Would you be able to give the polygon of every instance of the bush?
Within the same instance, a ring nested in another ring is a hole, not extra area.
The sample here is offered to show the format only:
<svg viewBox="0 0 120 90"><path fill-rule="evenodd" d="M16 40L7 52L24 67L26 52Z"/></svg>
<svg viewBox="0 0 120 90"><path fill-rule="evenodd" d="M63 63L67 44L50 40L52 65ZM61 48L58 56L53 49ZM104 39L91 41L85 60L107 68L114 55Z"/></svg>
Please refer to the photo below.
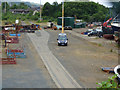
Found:
<svg viewBox="0 0 120 90"><path fill-rule="evenodd" d="M99 88L116 88L117 89L120 85L119 86L115 80L117 77L116 73L114 76L110 77L109 77L107 81L103 81L100 83L95 83L97 84L101 87L96 87Z"/></svg>

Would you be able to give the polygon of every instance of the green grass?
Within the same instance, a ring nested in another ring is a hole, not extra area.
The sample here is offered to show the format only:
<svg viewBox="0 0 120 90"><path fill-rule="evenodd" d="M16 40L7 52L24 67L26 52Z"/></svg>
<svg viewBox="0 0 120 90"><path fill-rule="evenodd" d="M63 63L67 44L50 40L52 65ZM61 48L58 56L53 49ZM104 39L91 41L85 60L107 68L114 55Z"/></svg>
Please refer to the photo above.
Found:
<svg viewBox="0 0 120 90"><path fill-rule="evenodd" d="M113 52L113 49L110 49L110 52Z"/></svg>
<svg viewBox="0 0 120 90"><path fill-rule="evenodd" d="M25 20L26 24L31 25L31 23L30 22L26 20L26 22Z"/></svg>
<svg viewBox="0 0 120 90"><path fill-rule="evenodd" d="M43 20L41 21L39 20L35 23L41 23L48 22L48 20Z"/></svg>
<svg viewBox="0 0 120 90"><path fill-rule="evenodd" d="M103 44L99 44L97 45L101 47L102 45Z"/></svg>
<svg viewBox="0 0 120 90"><path fill-rule="evenodd" d="M94 38L97 39L99 39L99 37Z"/></svg>

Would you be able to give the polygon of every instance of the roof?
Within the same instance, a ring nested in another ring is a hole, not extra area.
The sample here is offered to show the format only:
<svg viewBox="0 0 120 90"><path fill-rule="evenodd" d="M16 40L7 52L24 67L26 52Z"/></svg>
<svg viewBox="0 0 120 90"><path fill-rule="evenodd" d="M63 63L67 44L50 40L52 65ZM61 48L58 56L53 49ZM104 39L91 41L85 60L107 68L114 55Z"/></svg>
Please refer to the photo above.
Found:
<svg viewBox="0 0 120 90"><path fill-rule="evenodd" d="M10 11L30 11L27 9L10 9Z"/></svg>
<svg viewBox="0 0 120 90"><path fill-rule="evenodd" d="M75 18L73 17L64 17L65 18ZM58 18L62 18L62 17L58 17Z"/></svg>

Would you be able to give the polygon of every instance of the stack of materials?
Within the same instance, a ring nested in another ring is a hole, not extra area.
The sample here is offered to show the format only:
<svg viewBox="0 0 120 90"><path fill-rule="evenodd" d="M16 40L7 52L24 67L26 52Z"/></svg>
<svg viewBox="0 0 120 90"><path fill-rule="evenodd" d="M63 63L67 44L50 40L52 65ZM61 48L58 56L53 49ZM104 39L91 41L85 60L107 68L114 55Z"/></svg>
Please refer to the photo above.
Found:
<svg viewBox="0 0 120 90"><path fill-rule="evenodd" d="M8 57L13 58L13 55L17 56L15 57L18 58L26 58L25 48L24 50L13 49L15 50L9 49L8 48L6 52Z"/></svg>

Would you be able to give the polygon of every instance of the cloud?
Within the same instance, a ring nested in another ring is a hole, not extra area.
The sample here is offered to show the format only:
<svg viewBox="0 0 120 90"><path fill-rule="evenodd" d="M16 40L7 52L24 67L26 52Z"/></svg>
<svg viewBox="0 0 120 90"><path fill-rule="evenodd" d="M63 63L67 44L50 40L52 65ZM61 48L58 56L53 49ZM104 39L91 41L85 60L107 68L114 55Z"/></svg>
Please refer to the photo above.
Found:
<svg viewBox="0 0 120 90"><path fill-rule="evenodd" d="M45 4L47 2L51 3L51 4L56 1L59 3L63 2L61 1L63 0L41 0L41 4ZM39 4L40 4L40 0L20 0L22 1L29 2L33 2Z"/></svg>

